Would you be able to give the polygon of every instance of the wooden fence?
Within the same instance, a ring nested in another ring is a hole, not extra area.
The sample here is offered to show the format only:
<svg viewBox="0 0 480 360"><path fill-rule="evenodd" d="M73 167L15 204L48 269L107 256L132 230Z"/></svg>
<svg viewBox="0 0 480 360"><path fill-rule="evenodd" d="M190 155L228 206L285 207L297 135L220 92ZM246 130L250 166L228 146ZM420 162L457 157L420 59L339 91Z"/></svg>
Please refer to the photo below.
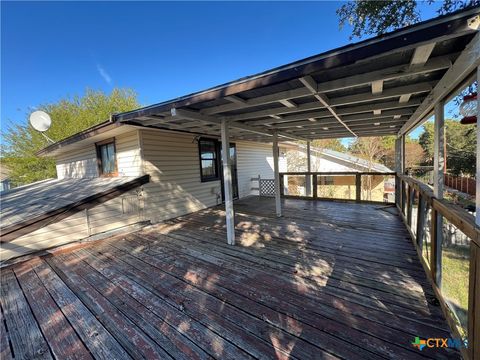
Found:
<svg viewBox="0 0 480 360"><path fill-rule="evenodd" d="M446 174L445 173L444 178L445 186L449 187L470 195L476 195L476 180L473 178L457 176Z"/></svg>
<svg viewBox="0 0 480 360"><path fill-rule="evenodd" d="M443 199L439 199L435 197L431 188L417 180L404 175L397 175L396 185L397 189L396 204L406 225L412 236L418 255L427 274L431 280L435 292L455 337L459 338L468 339L468 348L462 349L463 357L470 359L480 359L480 232L472 215ZM459 296L464 295L468 297L464 310L449 299L447 279L451 280L448 266L442 263L443 258L447 259L447 254L452 251L451 239L445 238L448 234L445 230L445 224L450 228L454 227L465 235L469 240L467 244L454 248L463 251L455 254L468 263L468 273L464 275L469 279L468 284L465 288L465 294L457 294ZM466 312L463 320L461 315L462 310Z"/></svg>

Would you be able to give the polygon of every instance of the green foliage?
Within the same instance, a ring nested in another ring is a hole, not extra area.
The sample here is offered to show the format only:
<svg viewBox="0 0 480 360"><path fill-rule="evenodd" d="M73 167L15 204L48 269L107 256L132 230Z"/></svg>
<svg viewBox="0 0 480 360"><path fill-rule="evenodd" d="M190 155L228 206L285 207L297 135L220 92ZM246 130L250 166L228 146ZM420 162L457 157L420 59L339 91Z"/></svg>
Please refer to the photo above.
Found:
<svg viewBox="0 0 480 360"><path fill-rule="evenodd" d="M476 125L461 125L458 121L447 119L445 122L445 131L447 158L447 172L456 175L465 174L473 176L476 170ZM433 165L434 147L434 122L428 122L423 125L424 131L419 138L419 142L426 154L426 158L425 165Z"/></svg>
<svg viewBox="0 0 480 360"><path fill-rule="evenodd" d="M52 126L45 134L53 140L58 141L109 119L111 114L131 110L139 107L135 92L128 89L114 89L109 95L99 91L87 90L83 96L62 99L55 103L39 105L38 109L46 112L52 117ZM56 176L54 159L36 157L35 153L48 145L46 139L29 125L27 118L23 124L11 124L2 135L2 164L8 167L11 172L12 185L17 186Z"/></svg>
<svg viewBox="0 0 480 360"><path fill-rule="evenodd" d="M355 1L349 1L341 6L337 11L339 18L340 29L347 23L353 27L350 38L360 37L364 35L378 35L419 22L421 18L418 8L418 1L410 0L384 1L357 0ZM445 0L442 2L437 2L433 0L428 0L428 4L440 5L437 9L437 14L446 14L459 9L480 4L480 0Z"/></svg>

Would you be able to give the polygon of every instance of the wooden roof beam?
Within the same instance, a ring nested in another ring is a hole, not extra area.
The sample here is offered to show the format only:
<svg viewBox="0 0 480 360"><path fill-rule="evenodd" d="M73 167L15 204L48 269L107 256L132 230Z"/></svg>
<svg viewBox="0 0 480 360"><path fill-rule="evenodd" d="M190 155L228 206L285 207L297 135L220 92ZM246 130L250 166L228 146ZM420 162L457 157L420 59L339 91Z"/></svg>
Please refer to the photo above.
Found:
<svg viewBox="0 0 480 360"><path fill-rule="evenodd" d="M244 105L248 102L246 100L239 97L240 96L233 95L229 95L231 96L226 96L223 98L235 104L239 104Z"/></svg>
<svg viewBox="0 0 480 360"><path fill-rule="evenodd" d="M477 33L471 41L461 53L453 64L436 85L427 97L400 130L397 135L399 136L403 135L420 122L431 114L436 103L443 100L463 82L480 64L480 33Z"/></svg>
<svg viewBox="0 0 480 360"><path fill-rule="evenodd" d="M331 118L323 119L316 122L305 121L299 121L288 124L283 123L271 125L271 129L287 129L296 126L302 126L305 128L314 128L316 127L331 126L339 123L335 120L331 120ZM385 123L386 122L402 122L402 125L409 118L403 117L395 118L391 116L387 117L382 116L378 117L370 115L370 117L364 119L352 121L348 121L344 120L351 128L357 124L379 122Z"/></svg>
<svg viewBox="0 0 480 360"><path fill-rule="evenodd" d="M431 83L426 82L416 84L401 86L383 91L382 94L372 95L370 92L353 95L349 95L335 98L329 100L329 105L332 107L363 103L367 103L370 101L382 100L390 98L395 98L401 96L406 93L412 94L429 92L432 88ZM252 112L238 115L226 116L225 118L231 121L240 121L254 119L260 117L284 114L290 114L302 111L323 109L325 106L323 102L319 102L317 98L317 101L301 104L294 108L279 107L277 108L262 110ZM316 93L310 93L315 96ZM327 111L328 116L329 111Z"/></svg>
<svg viewBox="0 0 480 360"><path fill-rule="evenodd" d="M428 60L436 44L432 43L430 44L423 45L416 48L410 62L410 68L420 68L424 66ZM409 101L412 93L407 93L400 96L399 103L405 103Z"/></svg>
<svg viewBox="0 0 480 360"><path fill-rule="evenodd" d="M397 111L402 114L408 111L409 114L414 113L408 108L418 106L421 102L421 100L416 99L403 104L398 103L398 101L382 102L384 103L361 105L343 109L337 109L338 113L343 116L348 115L355 116L353 115L364 116L366 115L371 116L374 109L381 109L384 113L386 110ZM280 120L266 119L251 121L247 122L248 125L256 125L275 124L289 122L295 119L307 119L313 116L318 120L322 118L331 118L332 116L329 111L325 110L326 111L319 111L293 115L288 117L282 117Z"/></svg>
<svg viewBox="0 0 480 360"><path fill-rule="evenodd" d="M286 99L279 100L280 103L285 106L289 108L296 108L297 106L296 104L291 101L287 99Z"/></svg>
<svg viewBox="0 0 480 360"><path fill-rule="evenodd" d="M246 122L247 125L261 125L272 124L274 121L276 125L281 124L287 124L291 122L307 120L314 117L316 121L334 120L331 116L328 111L315 111L313 112L306 112L304 113L291 115L283 117L277 117L279 121L275 121L271 119L266 119ZM406 107L408 108L395 108L383 111L381 117L395 116L397 115L401 116L406 115L410 116L414 111L413 109ZM360 120L367 119L373 117L371 112L363 112L356 114L344 115L344 121L356 120Z"/></svg>
<svg viewBox="0 0 480 360"><path fill-rule="evenodd" d="M436 44L435 43L431 43L429 44L423 45L416 48L410 62L411 67L420 66L424 66L425 64L428 60Z"/></svg>
<svg viewBox="0 0 480 360"><path fill-rule="evenodd" d="M356 137L357 136L343 121L332 106L330 105L328 97L324 94L319 93L315 90L319 88L315 80L311 76L307 76L299 79L305 87L311 91L314 96L321 104L327 108L327 109L338 121L341 124L350 132Z"/></svg>
<svg viewBox="0 0 480 360"><path fill-rule="evenodd" d="M194 120L203 123L211 123L219 125L221 124L221 119L213 116L204 115L198 112L184 109L180 109L172 108L172 117L178 117L184 119ZM238 123L231 123L230 126L231 128L244 130L249 132L258 134L262 135L273 136L271 132L262 129ZM299 137L295 137L289 134L285 133L278 133L278 135L284 137L296 140L306 140Z"/></svg>
<svg viewBox="0 0 480 360"><path fill-rule="evenodd" d="M451 64L451 60L450 56L441 56L430 59L423 67L415 69L411 69L409 64L399 65L370 72L346 77L321 83L318 86L318 91L325 92L340 90L349 87L367 85L376 81L384 81L391 80L407 76L422 74L448 68ZM281 100L288 100L311 95L312 91L307 88L303 87L295 89L283 91L276 93L257 97L246 100L242 103L238 102L234 103L215 106L202 110L202 114L210 115L230 111L277 102Z"/></svg>
<svg viewBox="0 0 480 360"><path fill-rule="evenodd" d="M375 80L377 81L373 81L371 85L371 89L372 95L377 95L382 93L383 91L383 85L384 81L382 80Z"/></svg>

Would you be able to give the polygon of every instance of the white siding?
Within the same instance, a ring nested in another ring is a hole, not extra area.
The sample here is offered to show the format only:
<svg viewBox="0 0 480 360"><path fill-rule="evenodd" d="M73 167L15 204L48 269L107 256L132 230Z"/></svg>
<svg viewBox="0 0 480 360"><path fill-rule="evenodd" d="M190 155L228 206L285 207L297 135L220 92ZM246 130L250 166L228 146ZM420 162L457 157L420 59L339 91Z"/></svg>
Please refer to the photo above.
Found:
<svg viewBox="0 0 480 360"><path fill-rule="evenodd" d="M91 235L98 234L107 231L120 228L144 220L143 215L143 200L141 189L134 189L102 204L96 206L88 210L88 221L85 211L81 211L70 216L60 221L55 222L52 218L52 224L43 227L35 231L6 243L2 243L0 250L0 261L61 245L86 238Z"/></svg>
<svg viewBox="0 0 480 360"><path fill-rule="evenodd" d="M274 177L273 170L273 156L272 145L253 142L236 142L237 152L237 166L238 174L239 196L242 197L254 194L258 194L258 190L252 190L252 183L251 178L255 178L259 175L263 178L271 179ZM254 186L258 186L256 182Z"/></svg>

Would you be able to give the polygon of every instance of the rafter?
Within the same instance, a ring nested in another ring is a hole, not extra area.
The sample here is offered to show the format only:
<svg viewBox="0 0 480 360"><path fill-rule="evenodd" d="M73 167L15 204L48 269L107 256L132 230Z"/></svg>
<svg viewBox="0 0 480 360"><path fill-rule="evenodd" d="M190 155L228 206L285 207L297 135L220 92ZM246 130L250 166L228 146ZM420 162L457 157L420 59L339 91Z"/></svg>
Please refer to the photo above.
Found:
<svg viewBox="0 0 480 360"><path fill-rule="evenodd" d="M349 87L367 85L375 81L386 81L395 79L434 71L448 68L451 64L451 58L448 56L442 56L433 58L427 61L423 67L412 69L409 64L400 65L342 78L321 83L315 91L326 92L340 90ZM311 90L304 87L296 89L278 92L278 93L261 96L246 100L242 103L234 103L215 106L202 110L202 114L210 115L261 105L277 102L281 100L288 100L307 96L311 95Z"/></svg>
<svg viewBox="0 0 480 360"><path fill-rule="evenodd" d="M340 124L341 124L350 132L356 137L357 136L343 121L332 106L330 105L328 97L324 94L319 93L315 90L319 88L315 81L311 76L307 76L299 79L305 87L311 91L314 96L322 105L326 107L329 112L335 117Z"/></svg>
<svg viewBox="0 0 480 360"><path fill-rule="evenodd" d="M436 103L446 97L480 65L480 33L477 33L467 46L458 57L452 67L447 71L427 97L400 130L398 134L399 136L404 134L421 121L431 114Z"/></svg>
<svg viewBox="0 0 480 360"><path fill-rule="evenodd" d="M329 105L333 107L346 105L366 103L373 101L383 100L398 97L405 93L422 93L429 92L432 88L432 84L427 82L403 86L386 90L382 94L372 95L370 92L353 95L344 96L329 100ZM256 111L239 115L225 116L230 121L240 121L275 115L284 115L311 110L317 110L325 108L325 104L317 100L317 101L307 103L299 105L295 108L277 107L270 109ZM329 112L327 108L326 113L328 117ZM316 96L313 92L310 94ZM408 103L403 103L407 106Z"/></svg>
<svg viewBox="0 0 480 360"><path fill-rule="evenodd" d="M234 95L230 95L223 98L233 103L237 104L241 104L243 105L247 103L247 101L243 99L238 96Z"/></svg>
<svg viewBox="0 0 480 360"><path fill-rule="evenodd" d="M265 119L261 120L249 121L245 124L252 125L262 125L275 123L276 124L287 124L292 122L306 120L311 118L315 118L317 122L322 121L336 120L332 117L330 113L326 111L317 111L313 112L307 112L299 114L291 115L283 117L277 117L279 121L275 121L271 119ZM396 115L400 116L405 115L409 115L413 114L414 110L408 107L406 108L399 108L388 110L384 110L381 116L384 117L392 116ZM371 118L372 116L371 112L361 112L357 114L344 115L344 121L355 120L359 120Z"/></svg>
<svg viewBox="0 0 480 360"><path fill-rule="evenodd" d="M429 44L423 45L416 48L412 57L410 64L412 67L417 66L421 66L425 65L425 64L429 58L436 44L435 43L431 43Z"/></svg>
<svg viewBox="0 0 480 360"><path fill-rule="evenodd" d="M280 103L285 106L289 108L296 108L297 106L296 104L291 101L286 99L281 99L283 100L279 100Z"/></svg>
<svg viewBox="0 0 480 360"><path fill-rule="evenodd" d="M330 126L338 124L338 121L335 119L328 118L330 119L323 119L316 122L305 121L301 121L289 123L285 124L285 123L276 124L271 126L272 129L287 129L292 127L301 126L305 128L313 128L317 127ZM349 121L348 122L344 120L350 127L355 126L355 124L370 123L376 122L380 122L384 123L389 122L401 123L402 125L408 118L405 117L395 118L391 116L389 117L378 117L370 115L370 117L359 120Z"/></svg>
<svg viewBox="0 0 480 360"><path fill-rule="evenodd" d="M221 124L221 119L212 116L204 115L198 112L189 110L182 109L178 109L172 108L172 116L177 117L182 119L186 119L198 121L204 123L211 123L219 125ZM272 136L273 134L269 131L263 130L263 129L250 126L238 123L233 123L229 126L236 129L239 129L258 134ZM296 140L305 140L285 133L278 133L279 136L290 138Z"/></svg>
<svg viewBox="0 0 480 360"><path fill-rule="evenodd" d="M384 81L382 80L376 80L378 81L373 81L371 85L371 89L372 95L377 95L382 93L383 89L383 85Z"/></svg>

